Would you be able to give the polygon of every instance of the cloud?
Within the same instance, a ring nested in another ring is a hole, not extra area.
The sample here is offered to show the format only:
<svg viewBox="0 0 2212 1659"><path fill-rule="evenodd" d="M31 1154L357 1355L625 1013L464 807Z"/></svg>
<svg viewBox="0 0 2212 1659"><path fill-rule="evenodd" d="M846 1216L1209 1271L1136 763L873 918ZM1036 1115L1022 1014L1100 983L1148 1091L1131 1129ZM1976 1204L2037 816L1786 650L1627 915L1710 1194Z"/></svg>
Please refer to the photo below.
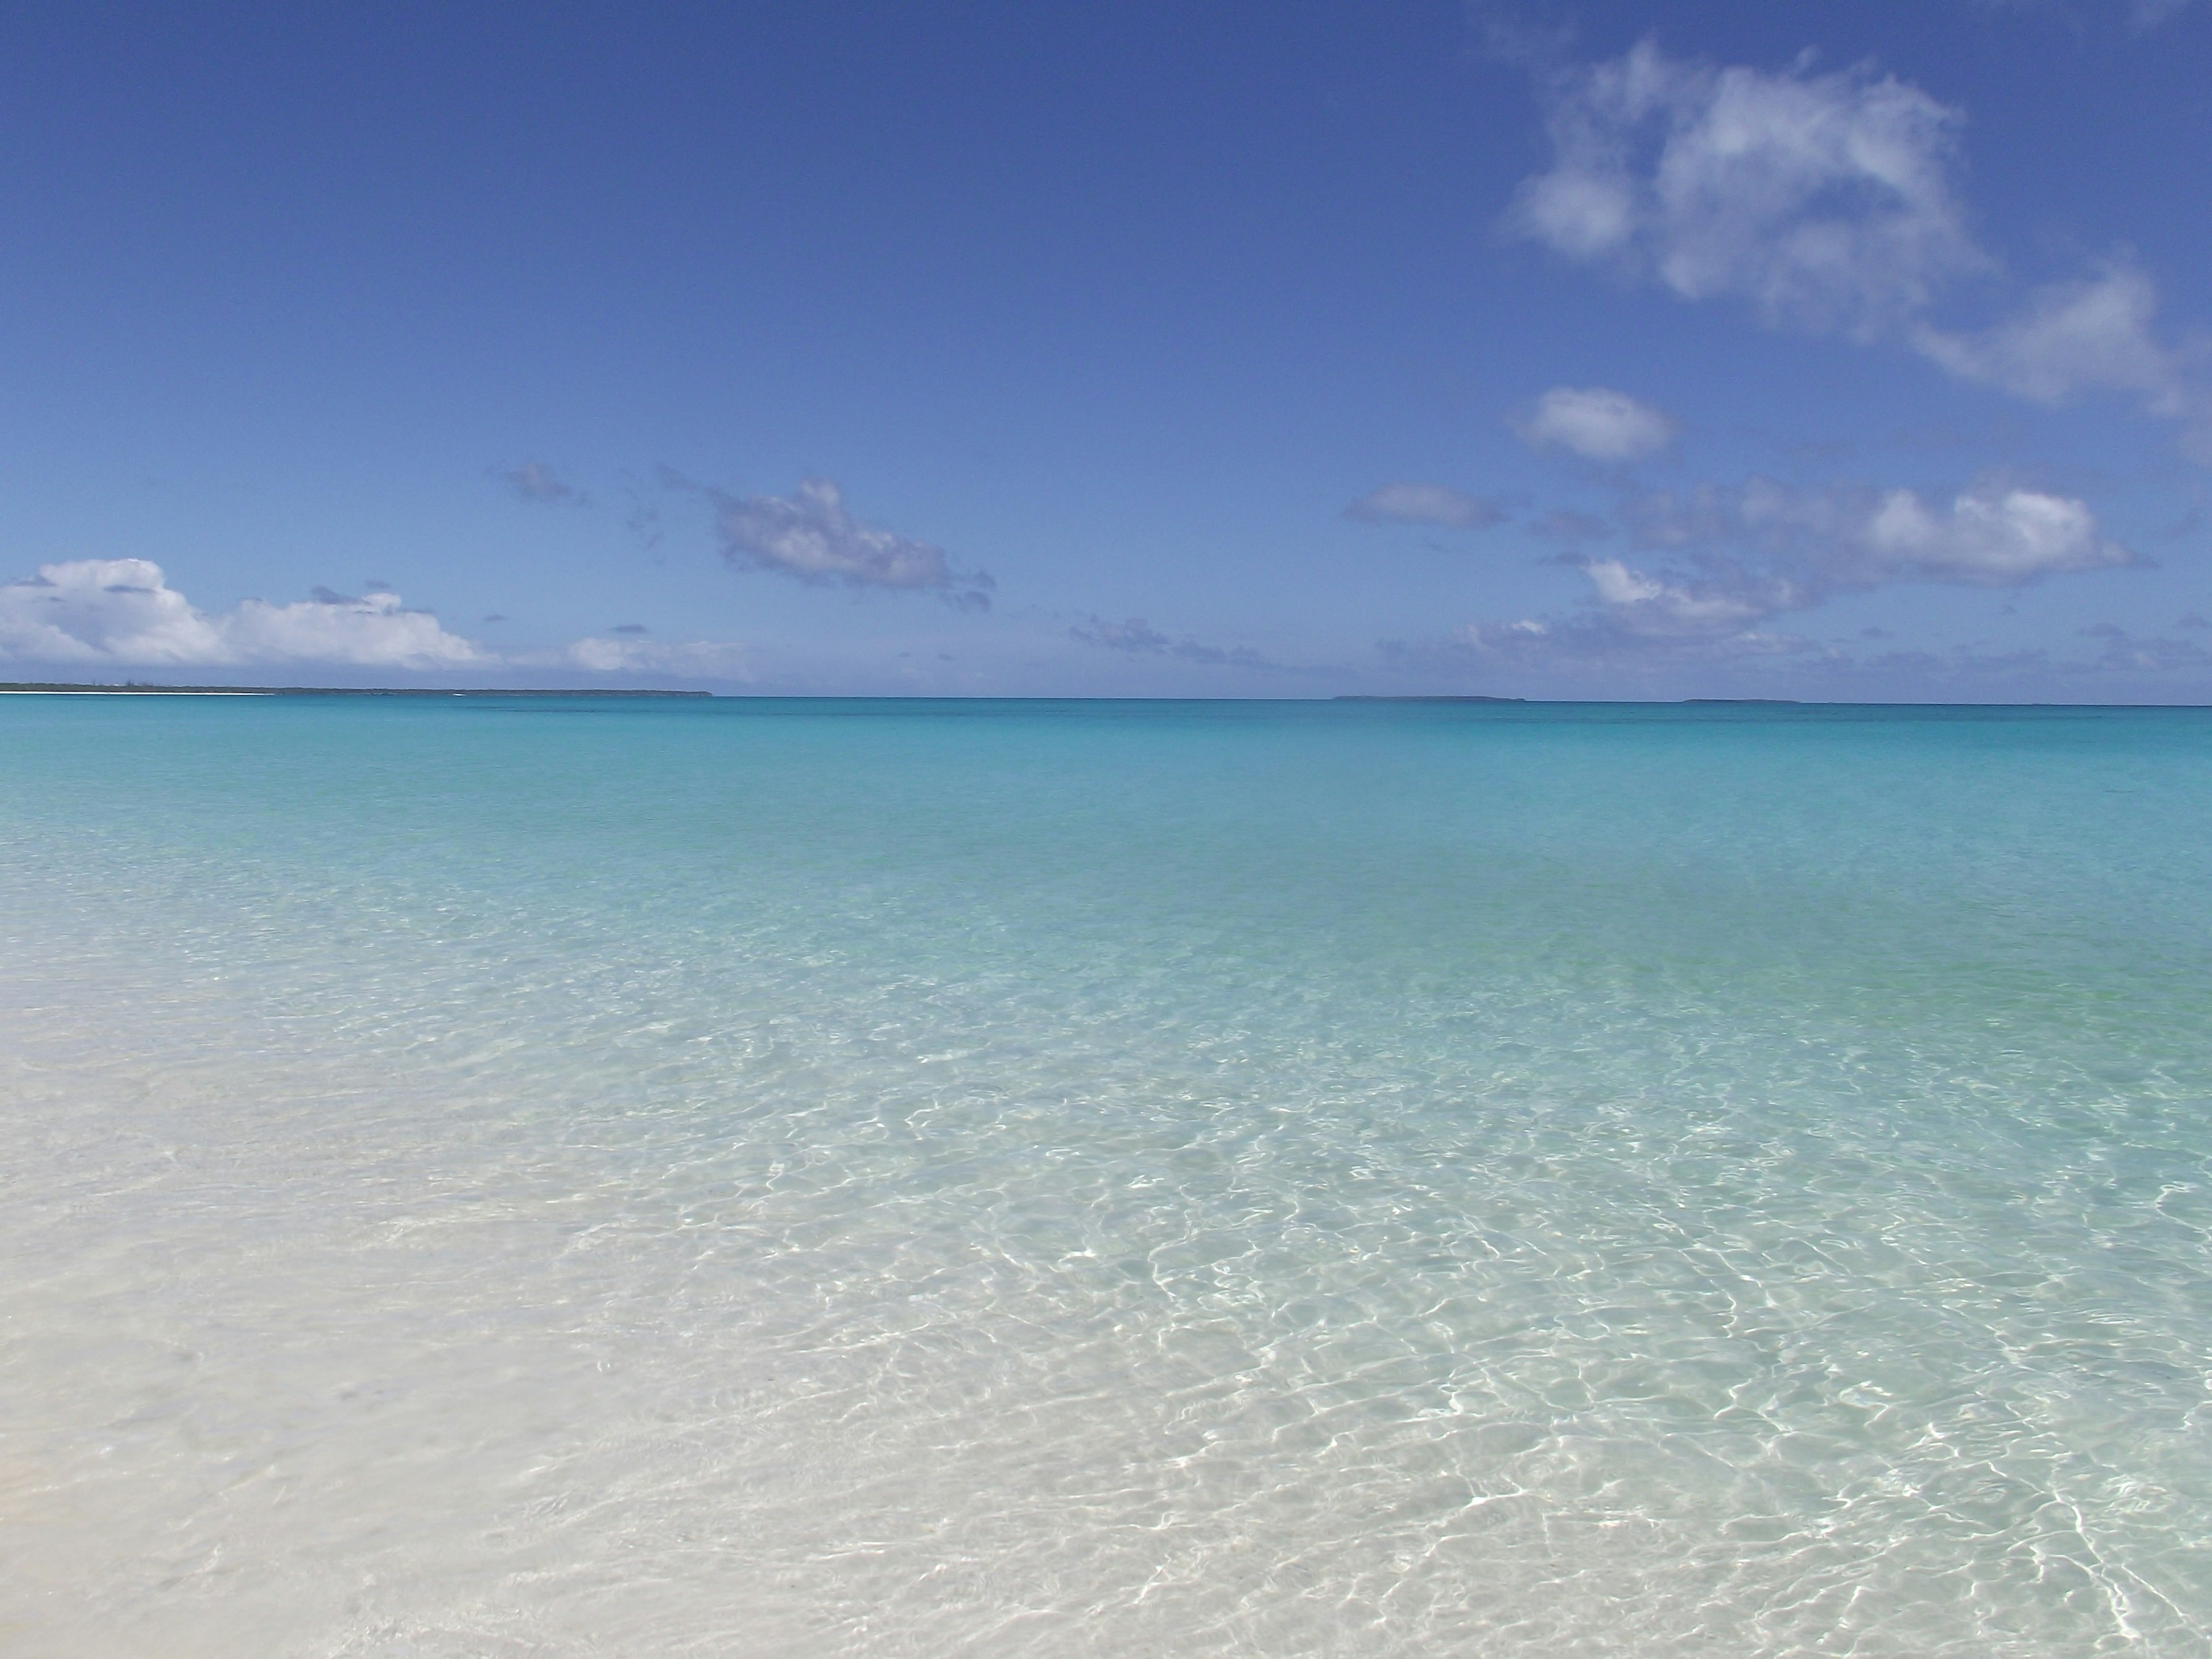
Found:
<svg viewBox="0 0 2212 1659"><path fill-rule="evenodd" d="M2189 8L2194 0L2087 0L2086 9L2089 14L2116 13L2123 15L2129 30L2138 34L2156 28ZM2078 26L2086 21L2083 7L2064 0L1974 0L1983 9L2043 14Z"/></svg>
<svg viewBox="0 0 2212 1659"><path fill-rule="evenodd" d="M2079 629L2080 636L2102 641L2102 648L2092 665L2106 671L2163 671L2212 669L2212 652L2197 641L2162 638L2137 638L2117 624L2105 623Z"/></svg>
<svg viewBox="0 0 2212 1659"><path fill-rule="evenodd" d="M803 480L793 496L734 497L716 490L708 492L716 507L716 526L726 559L736 568L775 572L813 585L933 592L959 609L988 610L994 582L986 573L957 571L942 549L865 524L845 509L837 484L825 477Z"/></svg>
<svg viewBox="0 0 2212 1659"><path fill-rule="evenodd" d="M1510 228L1572 259L1656 280L1685 299L1744 298L1770 323L1870 337L1921 310L1948 280L1990 264L1970 235L1952 183L1960 113L1912 86L1863 68L1814 76L1802 63L1778 74L1671 58L1647 41L1620 58L1552 75L1547 88L1553 165L1522 185L1509 220Z"/></svg>
<svg viewBox="0 0 2212 1659"><path fill-rule="evenodd" d="M484 655L471 641L445 630L431 611L404 609L398 595L386 591L339 605L315 599L279 606L250 599L217 623L245 662L315 661L417 669L451 666L484 660Z"/></svg>
<svg viewBox="0 0 2212 1659"><path fill-rule="evenodd" d="M1531 687L1547 681L1572 696L1599 696L1728 694L1894 702L2165 700L2199 702L2212 683L2212 653L2182 640L2136 637L2108 623L2081 631L2092 646L2085 654L2038 648L1990 651L1969 643L1943 652L1918 649L1859 652L1804 638L1749 634L1719 647L1686 643L1626 655L1594 634L1571 638L1568 630L1474 641L1472 629L1448 639L1378 641L1378 652L1389 667L1432 680L1446 676L1460 684L1478 675L1486 685Z"/></svg>
<svg viewBox="0 0 2212 1659"><path fill-rule="evenodd" d="M230 612L212 616L195 609L182 593L167 586L161 568L147 560L67 561L40 567L37 578L0 586L0 659L34 662L184 666L309 662L428 669L482 662L486 657L471 641L445 631L431 612L408 609L389 590L353 598L319 588L312 599L283 606L248 599Z"/></svg>
<svg viewBox="0 0 2212 1659"><path fill-rule="evenodd" d="M663 643L626 635L622 637L591 636L573 642L554 653L513 659L519 665L572 666L599 673L663 675L685 678L751 680L751 653L744 646L730 642L697 641Z"/></svg>
<svg viewBox="0 0 2212 1659"><path fill-rule="evenodd" d="M556 666L604 673L661 674L703 678L749 678L746 654L742 647L715 641L660 642L635 637L588 638L546 652L502 654L445 629L432 612L407 607L388 589L352 597L319 587L306 600L283 605L248 599L227 613L198 610L149 560L64 561L42 566L35 578L0 585L0 661L70 665L81 668L234 668L279 665L370 667L411 672Z"/></svg>
<svg viewBox="0 0 2212 1659"><path fill-rule="evenodd" d="M1321 671L1278 663L1246 647L1221 647L1187 636L1173 638L1152 628L1146 619L1139 617L1116 623L1091 615L1069 629L1070 636L1081 642L1131 656L1151 655L1165 656L1196 664L1279 672L1309 673Z"/></svg>
<svg viewBox="0 0 2212 1659"><path fill-rule="evenodd" d="M2136 392L2149 414L2187 422L2182 448L2194 459L2212 465L2212 398L2191 373L2200 356L2160 343L2152 328L2159 299L2151 278L2121 259L2092 277L2037 289L2015 316L1982 334L1954 334L1923 325L1911 333L1915 347L1960 379L1990 384L2030 401L2057 406L2089 390Z"/></svg>
<svg viewBox="0 0 2212 1659"><path fill-rule="evenodd" d="M2157 298L2152 282L2121 256L2087 277L2038 289L2014 315L1978 334L1935 327L1926 313L1955 279L1996 269L1972 236L1954 181L1960 112L1912 86L1863 67L1816 76L1805 59L1781 73L1673 58L1647 41L1616 60L1557 69L1557 45L1521 54L1540 75L1554 155L1550 168L1523 181L1508 217L1508 228L1572 259L1661 284L1686 300L1743 299L1770 325L1906 341L1952 374L2051 405L2092 389L2135 393L2149 414L2185 422L2180 447L2191 459L2212 466L2212 390L2195 371L2199 355L2161 344L2151 328ZM2179 10L2179 3L2136 0L2135 23L2148 27Z"/></svg>
<svg viewBox="0 0 2212 1659"><path fill-rule="evenodd" d="M2100 535L2093 513L2079 500L2017 488L1960 495L1946 509L1932 508L1911 490L1893 490L1885 495L1860 533L1866 560L1854 568L1881 580L1893 575L1990 586L2019 586L2056 574L2119 567L2139 562L2126 548Z"/></svg>
<svg viewBox="0 0 2212 1659"><path fill-rule="evenodd" d="M2094 279L2051 286L2035 293L2020 314L1984 334L1972 337L1923 327L1915 331L1914 344L1958 377L1990 383L2032 401L2056 405L2089 386L2138 391L2169 404L2178 393L2175 361L2152 337L2149 326L2158 301L2150 279L2130 268L2117 265Z"/></svg>
<svg viewBox="0 0 2212 1659"><path fill-rule="evenodd" d="M2014 589L2058 574L2126 567L2141 562L2126 547L2102 535L2092 512L2081 500L1990 482L1935 503L1914 490L1848 488L1806 492L1760 482L1738 489L1708 489L1685 499L1656 493L1630 503L1623 516L1648 559L1568 557L1590 584L1585 608L1568 616L1475 624L1458 635L1462 644L1527 662L1564 659L1597 662L1643 654L1771 654L1813 647L1771 629L1780 617L1812 610L1839 596L1910 581Z"/></svg>
<svg viewBox="0 0 2212 1659"><path fill-rule="evenodd" d="M1608 538L1614 533L1613 526L1603 519L1573 509L1558 508L1547 512L1528 526L1530 533L1541 539L1571 548Z"/></svg>
<svg viewBox="0 0 2212 1659"><path fill-rule="evenodd" d="M583 505L587 499L544 465L535 461L526 461L516 468L494 470L494 475L502 480L519 498L533 503Z"/></svg>
<svg viewBox="0 0 2212 1659"><path fill-rule="evenodd" d="M1621 392L1603 388L1572 388L1561 386L1547 391L1513 424L1522 439L1535 448L1562 448L1589 459L1603 462L1622 462L1648 458L1668 448L1677 433L1677 423L1668 415Z"/></svg>
<svg viewBox="0 0 2212 1659"><path fill-rule="evenodd" d="M1410 482L1387 483L1344 509L1343 517L1361 522L1417 524L1448 528L1483 528L1500 523L1508 516L1505 507L1496 500L1472 495L1441 484Z"/></svg>
<svg viewBox="0 0 2212 1659"><path fill-rule="evenodd" d="M1591 582L1596 601L1611 626L1639 636L1713 635L1735 634L1778 611L1796 607L1801 591L1784 580L1759 582L1668 580L1632 568L1619 559L1588 561L1582 568Z"/></svg>

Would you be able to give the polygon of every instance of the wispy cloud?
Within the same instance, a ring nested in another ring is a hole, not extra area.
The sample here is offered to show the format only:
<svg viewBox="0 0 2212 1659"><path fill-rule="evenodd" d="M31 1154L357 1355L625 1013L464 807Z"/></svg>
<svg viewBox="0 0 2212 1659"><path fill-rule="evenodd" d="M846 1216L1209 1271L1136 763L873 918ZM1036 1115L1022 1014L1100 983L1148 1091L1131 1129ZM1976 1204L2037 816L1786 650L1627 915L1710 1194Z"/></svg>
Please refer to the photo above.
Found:
<svg viewBox="0 0 2212 1659"><path fill-rule="evenodd" d="M1546 84L1553 165L1522 185L1510 221L1515 229L1571 258L1656 279L1686 299L1743 298L1769 323L1871 336L1922 310L1947 281L1990 264L1971 237L1953 182L1959 112L1896 78L1859 69L1814 76L1804 62L1778 74L1671 58L1647 41L1618 59L1553 73Z"/></svg>
<svg viewBox="0 0 2212 1659"><path fill-rule="evenodd" d="M2045 15L2079 24L2087 16L2100 14L2121 16L2130 32L2140 34L2160 27L2191 7L2195 0L2082 0L2079 4L2071 0L1974 0L1984 9Z"/></svg>
<svg viewBox="0 0 2212 1659"><path fill-rule="evenodd" d="M1545 513L1528 525L1528 533L1560 547L1571 549L1613 536L1615 529L1606 519L1571 508L1554 508Z"/></svg>
<svg viewBox="0 0 2212 1659"><path fill-rule="evenodd" d="M1247 647L1219 647L1188 636L1171 636L1155 629L1143 617L1132 617L1119 623L1090 615L1069 629L1069 636L1082 643L1131 656L1160 656L1196 664L1282 673L1307 674L1327 671L1277 662Z"/></svg>
<svg viewBox="0 0 2212 1659"><path fill-rule="evenodd" d="M2011 314L1978 331L1937 325L1932 311L1963 276L1997 275L1998 264L1975 242L1956 180L1962 112L1912 85L1863 67L1816 76L1808 58L1779 72L1672 58L1648 40L1614 60L1563 66L1558 37L1517 54L1536 67L1553 149L1552 166L1524 181L1507 219L1509 228L1572 260L1660 284L1686 301L1741 300L1768 325L1907 343L1952 374L2048 405L2093 390L2135 393L2148 414L2183 422L2183 453L2212 465L2212 392L2204 374L2207 351L2162 343L2152 325L2158 301L2152 279L2120 254L2088 276L2034 290ZM2136 0L2138 27L2165 21L2179 5Z"/></svg>
<svg viewBox="0 0 2212 1659"><path fill-rule="evenodd" d="M2154 636L2141 637L2112 623L2094 624L2079 631L2081 637L2098 641L2102 645L2095 663L2106 670L2165 672L2179 669L2212 669L2212 652L2199 641Z"/></svg>
<svg viewBox="0 0 2212 1659"><path fill-rule="evenodd" d="M1413 524L1453 529L1486 528L1504 521L1510 515L1504 504L1492 498L1474 495L1440 484L1413 482L1391 482L1382 486L1344 508L1344 518L1363 522Z"/></svg>
<svg viewBox="0 0 2212 1659"><path fill-rule="evenodd" d="M765 495L739 497L709 489L725 558L736 568L780 574L810 585L931 592L960 610L988 610L994 581L986 572L956 568L944 549L861 522L847 509L836 482L818 477L803 480L792 497Z"/></svg>
<svg viewBox="0 0 2212 1659"><path fill-rule="evenodd" d="M545 465L532 459L513 468L493 469L494 473L519 499L533 503L552 505L586 505L587 498Z"/></svg>
<svg viewBox="0 0 2212 1659"><path fill-rule="evenodd" d="M2016 314L1980 334L1953 332L1923 325L1913 330L1912 343L1921 351L1959 378L1990 384L2030 401L2056 406L2088 391L2110 390L2136 393L2148 413L2186 422L2182 446L2192 459L2212 465L2212 401L2198 374L2207 353L2171 347L2158 339L2154 325L2159 299L2150 277L2124 260L2117 260L2093 277L2039 289Z"/></svg>
<svg viewBox="0 0 2212 1659"><path fill-rule="evenodd" d="M1573 388L1562 386L1546 391L1532 407L1513 419L1512 425L1524 441L1539 449L1562 449L1592 461L1616 463L1647 459L1668 450L1677 434L1678 423L1663 411L1621 392L1606 388Z"/></svg>
<svg viewBox="0 0 2212 1659"><path fill-rule="evenodd" d="M1625 656L1597 640L1534 639L1524 652L1496 642L1478 645L1463 637L1379 642L1378 653L1386 666L1404 678L1497 688L1552 689L1576 696L1754 695L1846 700L1928 702L2101 700L2201 702L2212 686L2212 654L2187 641L2135 636L2109 624L2082 631L2081 649L1996 648L1969 643L1947 648L1858 652L1796 636L1757 634L1720 647L1686 643Z"/></svg>
<svg viewBox="0 0 2212 1659"><path fill-rule="evenodd" d="M2193 0L2127 0L2130 25L2138 31L2148 31L2172 19L2191 4Z"/></svg>

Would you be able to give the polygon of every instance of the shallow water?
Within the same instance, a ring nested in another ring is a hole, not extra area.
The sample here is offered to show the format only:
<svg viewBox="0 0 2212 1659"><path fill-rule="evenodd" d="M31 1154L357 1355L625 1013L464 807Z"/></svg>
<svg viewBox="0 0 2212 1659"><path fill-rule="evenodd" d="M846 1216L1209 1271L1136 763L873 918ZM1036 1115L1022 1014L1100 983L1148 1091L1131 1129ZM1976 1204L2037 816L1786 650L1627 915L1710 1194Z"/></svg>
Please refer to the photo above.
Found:
<svg viewBox="0 0 2212 1659"><path fill-rule="evenodd" d="M0 1651L28 1655L2204 1655L2212 1639L2212 718L2195 710L0 698Z"/></svg>

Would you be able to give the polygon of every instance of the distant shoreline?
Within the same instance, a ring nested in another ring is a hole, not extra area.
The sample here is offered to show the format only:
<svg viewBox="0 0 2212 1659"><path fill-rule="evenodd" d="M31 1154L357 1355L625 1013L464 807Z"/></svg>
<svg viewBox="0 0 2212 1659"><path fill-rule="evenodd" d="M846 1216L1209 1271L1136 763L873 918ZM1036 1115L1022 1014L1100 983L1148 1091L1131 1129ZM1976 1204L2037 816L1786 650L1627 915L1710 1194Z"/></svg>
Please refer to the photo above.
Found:
<svg viewBox="0 0 2212 1659"><path fill-rule="evenodd" d="M1743 697L1548 699L1467 694L1340 694L1331 697L1177 697L716 692L702 690L578 688L436 688L119 684L0 682L0 696L47 696L374 698L428 700L442 698L717 701L735 703L892 702L957 703L1195 703L1304 705L1337 703L1552 708L1755 708L2102 711L2212 709L2212 702L1925 702Z"/></svg>
<svg viewBox="0 0 2212 1659"><path fill-rule="evenodd" d="M58 683L0 683L0 695L292 696L378 697L562 697L680 699L711 698L714 694L702 690L569 689L416 688L254 687L80 684Z"/></svg>

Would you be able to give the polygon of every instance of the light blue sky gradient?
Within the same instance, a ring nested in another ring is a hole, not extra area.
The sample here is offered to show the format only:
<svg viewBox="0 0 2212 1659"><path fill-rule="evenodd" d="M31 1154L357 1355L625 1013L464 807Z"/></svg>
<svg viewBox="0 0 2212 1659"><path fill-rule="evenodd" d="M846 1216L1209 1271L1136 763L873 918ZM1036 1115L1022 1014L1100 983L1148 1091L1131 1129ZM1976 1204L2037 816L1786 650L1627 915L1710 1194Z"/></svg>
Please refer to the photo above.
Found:
<svg viewBox="0 0 2212 1659"><path fill-rule="evenodd" d="M2212 477L2212 3L1701 3L1464 9L1449 4L592 6L13 7L0 16L0 360L7 389L0 501L0 678L351 684L682 684L765 691L1303 696L1355 692L2212 701L2206 485Z"/></svg>

